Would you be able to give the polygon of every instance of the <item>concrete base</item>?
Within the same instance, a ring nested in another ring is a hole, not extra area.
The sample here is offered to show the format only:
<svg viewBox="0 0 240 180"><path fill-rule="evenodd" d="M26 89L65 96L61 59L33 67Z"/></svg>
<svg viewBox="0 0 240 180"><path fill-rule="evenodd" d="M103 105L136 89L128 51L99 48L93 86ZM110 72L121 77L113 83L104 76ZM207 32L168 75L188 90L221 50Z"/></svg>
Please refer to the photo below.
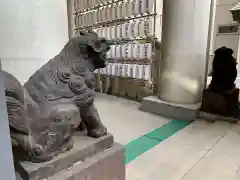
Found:
<svg viewBox="0 0 240 180"><path fill-rule="evenodd" d="M143 111L159 115L176 119L188 120L191 121L195 120L198 116L199 111L201 104L201 103L189 105L175 104L166 102L159 99L159 98L155 96L151 96L143 99L141 105L140 109Z"/></svg>
<svg viewBox="0 0 240 180"><path fill-rule="evenodd" d="M109 134L106 136L97 139L93 138L91 138L79 132L79 133L75 134L73 138L74 142L74 148L71 150L65 153L61 154L51 161L43 163L38 163L24 162L22 163L23 167L27 170L29 174L31 179L38 180L42 180L46 178L50 177L72 166L73 166L73 164L77 162L81 162L85 165L84 161L88 158L94 158L97 154L101 153L110 148L110 150L113 145L113 136ZM122 160L123 162L124 158L123 156Z"/></svg>
<svg viewBox="0 0 240 180"><path fill-rule="evenodd" d="M237 119L232 117L228 117L219 115L206 112L200 111L199 116L200 119L202 119L213 122L220 121L225 121L233 123L237 123L240 121Z"/></svg>
<svg viewBox="0 0 240 180"><path fill-rule="evenodd" d="M49 180L125 180L125 173L124 152L124 147L118 144L114 144L113 147L112 147L105 151L101 153L94 156L88 158L83 162L79 162L75 164L71 167L62 171L59 173L48 179Z"/></svg>
<svg viewBox="0 0 240 180"><path fill-rule="evenodd" d="M238 104L239 93L239 89L237 88L233 88L233 89L227 92L223 93L217 93L213 91L210 89L204 89L203 91L202 102L201 111L208 112L208 113L217 114L223 116L232 116L234 113Z"/></svg>

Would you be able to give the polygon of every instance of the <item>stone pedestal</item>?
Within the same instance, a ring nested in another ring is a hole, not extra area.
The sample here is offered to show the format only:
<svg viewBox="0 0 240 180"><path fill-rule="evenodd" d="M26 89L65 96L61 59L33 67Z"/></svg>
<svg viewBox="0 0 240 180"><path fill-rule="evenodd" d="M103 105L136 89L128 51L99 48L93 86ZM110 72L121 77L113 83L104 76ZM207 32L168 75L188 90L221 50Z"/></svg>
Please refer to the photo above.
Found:
<svg viewBox="0 0 240 180"><path fill-rule="evenodd" d="M204 89L203 91L202 104L201 109L202 111L214 114L216 114L224 116L231 116L234 112L238 103L239 93L239 89L237 88L234 89L225 93L216 93L209 89Z"/></svg>
<svg viewBox="0 0 240 180"><path fill-rule="evenodd" d="M114 143L112 134L96 139L91 138L77 133L74 137L74 147L71 151L61 154L57 157L51 161L43 163L22 162L23 167L27 170L30 176L31 180L41 180L45 179L54 180L73 180L77 179L92 180L94 179L99 180L125 180L124 148L121 145Z"/></svg>
<svg viewBox="0 0 240 180"><path fill-rule="evenodd" d="M100 153L88 158L86 158L84 162L79 162L75 163L71 168L65 169L59 173L56 174L47 180L125 180L125 173L124 154L124 150L122 146L118 144L114 144L113 147L110 148Z"/></svg>

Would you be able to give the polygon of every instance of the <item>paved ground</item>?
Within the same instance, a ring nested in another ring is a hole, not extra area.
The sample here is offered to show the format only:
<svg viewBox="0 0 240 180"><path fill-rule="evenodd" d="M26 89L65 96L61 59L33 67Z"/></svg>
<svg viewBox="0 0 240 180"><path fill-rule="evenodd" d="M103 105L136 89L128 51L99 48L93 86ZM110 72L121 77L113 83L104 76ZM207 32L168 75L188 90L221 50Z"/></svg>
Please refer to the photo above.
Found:
<svg viewBox="0 0 240 180"><path fill-rule="evenodd" d="M237 154L240 153L240 125L236 125L225 122L217 122L212 124L203 120L200 120L190 124L153 115L139 111L138 109L139 103L105 95L101 95L96 99L96 104L103 122L114 135L116 141L126 146L126 157L131 157L131 160L126 160L127 175L127 180L240 180L240 155Z"/></svg>

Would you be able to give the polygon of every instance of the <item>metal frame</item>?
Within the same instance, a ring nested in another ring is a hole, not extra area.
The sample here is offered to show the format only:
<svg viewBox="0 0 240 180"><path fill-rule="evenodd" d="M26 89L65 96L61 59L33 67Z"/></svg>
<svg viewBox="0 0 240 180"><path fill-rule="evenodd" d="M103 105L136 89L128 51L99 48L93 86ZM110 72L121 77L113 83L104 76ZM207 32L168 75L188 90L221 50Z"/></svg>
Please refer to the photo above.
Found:
<svg viewBox="0 0 240 180"><path fill-rule="evenodd" d="M104 22L99 23L83 27L80 27L80 26L77 21L77 17L83 13L94 10L104 7L108 5L115 4L119 2L123 2L126 0L118 0L110 2L105 2L102 4L93 7L88 9L82 10L78 12L72 13L75 15L74 19L75 27L76 25L75 32L79 30L84 29L89 29L101 27L105 27L118 24L121 24L128 21L143 18L153 17L153 30L151 40L152 38L151 42L153 46L153 54L152 59L147 62L142 60L137 62L139 63L137 64L146 64L150 65L150 70L151 68L149 80L141 80L135 79L138 81L144 81L148 88L149 93L152 93L154 90L154 86L157 86L158 82L154 82L154 78L153 78L155 71L153 73L153 68L156 61L156 46L155 48L156 40L155 36L156 32L156 18L157 14L156 9L156 1L158 0L153 0L153 6L154 8L152 13L143 15L133 16L115 20ZM103 92L103 89L101 80L100 75L101 77L100 71L97 71L97 76L99 87L100 92ZM131 40L132 42L137 41L148 41L148 36L147 38L141 39L135 39ZM119 79L123 78L124 79L132 79L134 78L126 77L116 77L118 76L114 77L119 80ZM137 61L130 61L127 63L132 63ZM117 43L124 43L121 40ZM77 0L74 0L75 5ZM126 61L121 61L122 64ZM111 76L106 75L109 77ZM79 25L78 27L76 26Z"/></svg>
<svg viewBox="0 0 240 180"><path fill-rule="evenodd" d="M205 67L204 82L204 88L208 87L207 86L207 80L209 76L208 75L208 68L210 56L209 54L210 54L211 39L211 34L213 33L211 33L213 29L212 30L213 25L212 20L213 22L215 18L213 17L214 7L215 5L214 0L211 0L210 11L209 17L210 15L209 22L208 38L207 48L206 55Z"/></svg>

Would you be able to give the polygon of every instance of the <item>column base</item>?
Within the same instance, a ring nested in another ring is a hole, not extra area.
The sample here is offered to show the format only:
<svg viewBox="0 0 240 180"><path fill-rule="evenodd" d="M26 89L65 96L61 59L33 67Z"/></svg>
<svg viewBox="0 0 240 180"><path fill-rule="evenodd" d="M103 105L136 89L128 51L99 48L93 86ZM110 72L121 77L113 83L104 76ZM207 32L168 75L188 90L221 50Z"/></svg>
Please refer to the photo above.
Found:
<svg viewBox="0 0 240 180"><path fill-rule="evenodd" d="M194 121L198 116L199 114L199 110L201 106L201 103L185 105L181 104L177 104L166 102L160 99L156 96L150 96L145 98L144 98L141 103L140 109L145 112L153 113L154 114L175 119L184 120Z"/></svg>

